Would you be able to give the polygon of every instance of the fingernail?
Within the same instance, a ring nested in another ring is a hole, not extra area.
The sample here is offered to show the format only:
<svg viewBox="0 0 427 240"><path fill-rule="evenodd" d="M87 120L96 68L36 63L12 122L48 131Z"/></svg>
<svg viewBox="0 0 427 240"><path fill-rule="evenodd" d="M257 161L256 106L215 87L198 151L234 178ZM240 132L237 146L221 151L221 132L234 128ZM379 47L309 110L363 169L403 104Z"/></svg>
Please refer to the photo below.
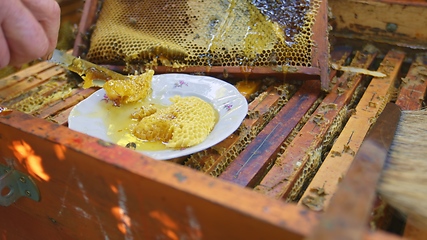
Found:
<svg viewBox="0 0 427 240"><path fill-rule="evenodd" d="M53 54L53 52L52 52L48 54L44 57L44 60L48 60L52 58Z"/></svg>

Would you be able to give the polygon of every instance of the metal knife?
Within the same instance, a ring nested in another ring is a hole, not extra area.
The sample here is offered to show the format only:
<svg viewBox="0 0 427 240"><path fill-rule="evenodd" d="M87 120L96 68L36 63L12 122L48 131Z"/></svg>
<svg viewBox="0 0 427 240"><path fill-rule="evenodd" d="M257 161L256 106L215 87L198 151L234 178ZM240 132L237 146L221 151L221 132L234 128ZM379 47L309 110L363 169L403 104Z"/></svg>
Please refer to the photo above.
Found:
<svg viewBox="0 0 427 240"><path fill-rule="evenodd" d="M86 88L93 86L100 86L103 82L114 79L114 80L127 79L129 78L124 75L120 74L109 69L95 64L77 57L72 56L72 55L60 50L55 49L52 56L48 61L49 62L55 63L71 71L76 73L82 77L85 81L83 87ZM95 84L92 82L95 81Z"/></svg>

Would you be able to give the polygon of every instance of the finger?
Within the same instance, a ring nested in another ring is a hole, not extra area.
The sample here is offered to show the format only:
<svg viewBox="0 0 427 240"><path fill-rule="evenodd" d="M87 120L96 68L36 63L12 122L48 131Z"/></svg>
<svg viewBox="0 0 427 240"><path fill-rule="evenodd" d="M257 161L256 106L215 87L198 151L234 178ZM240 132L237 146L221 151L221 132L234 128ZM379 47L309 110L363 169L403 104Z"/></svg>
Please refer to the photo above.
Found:
<svg viewBox="0 0 427 240"><path fill-rule="evenodd" d="M12 0L14 5L7 10L4 11L2 17L3 18L2 25L3 32L10 52L10 65L17 65L25 63L31 60L45 56L49 50L49 41L42 26L28 9L19 1L14 1Z"/></svg>
<svg viewBox="0 0 427 240"><path fill-rule="evenodd" d="M3 32L1 28L0 29L0 65L0 69L7 66L9 64L10 58L10 54L8 44L6 40Z"/></svg>
<svg viewBox="0 0 427 240"><path fill-rule="evenodd" d="M43 28L49 41L49 49L47 53L48 55L55 48L57 43L60 24L61 11L58 3L54 0L22 0L23 4L29 9L34 16L39 22Z"/></svg>

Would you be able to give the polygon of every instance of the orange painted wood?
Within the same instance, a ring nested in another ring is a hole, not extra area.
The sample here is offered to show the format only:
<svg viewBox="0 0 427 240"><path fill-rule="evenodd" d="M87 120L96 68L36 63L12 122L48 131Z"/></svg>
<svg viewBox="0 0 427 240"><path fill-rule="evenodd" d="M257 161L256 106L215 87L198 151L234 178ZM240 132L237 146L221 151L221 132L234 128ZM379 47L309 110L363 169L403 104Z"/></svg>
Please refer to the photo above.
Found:
<svg viewBox="0 0 427 240"><path fill-rule="evenodd" d="M254 190L275 198L283 198L294 197L288 196L296 185L297 188L303 187L295 184L303 173L311 153L315 151L322 146L323 140L334 119L336 118L345 105L349 103L355 90L363 78L361 75L346 72L338 79L337 84L333 87L331 92L326 96L320 105L281 156L277 158L274 164L259 184ZM356 67L369 67L377 54L365 54L357 53L351 64ZM332 105L336 107L329 109L324 107ZM345 89L341 94L337 88ZM321 117L321 121L316 121L315 117ZM320 163L313 163L314 168Z"/></svg>
<svg viewBox="0 0 427 240"><path fill-rule="evenodd" d="M321 223L315 228L311 234L311 239L359 239L368 228L368 221L374 204L376 188L376 183L380 176L382 170L381 163L376 167L370 168L368 163L364 164L365 160L375 159L375 153L379 153L378 157L381 157L382 152L375 147L374 152L369 155L365 153L356 155L344 176L337 176L333 173L328 177L322 180L333 182L331 184L338 184L337 177L343 178L336 190L330 188L326 191L332 191L330 202L322 217ZM389 101L398 75L405 56L404 52L394 51L389 51L385 57L378 71L386 74L387 78L374 78L370 83L362 98L356 108L356 112L355 119L360 118L362 124L371 124L375 121L376 117L382 110L383 105ZM394 132L392 127L382 129L393 137ZM392 121L394 114L382 119L384 123ZM369 143L364 143L365 146L371 147L376 145ZM358 131L357 124L353 131ZM398 114L397 122L401 116ZM327 171L327 168L321 172ZM347 170L344 167L343 172ZM319 180L315 180L319 184Z"/></svg>
<svg viewBox="0 0 427 240"><path fill-rule="evenodd" d="M0 114L0 163L12 165L15 169L28 174L35 180L41 195L41 201L37 202L24 198L19 199L9 207L0 207L0 234L6 239L128 239L301 239L308 235L317 222L319 215L292 204L287 204L261 195L247 189L212 178L194 170L168 162L153 160L134 151L70 130L65 127L15 111ZM366 232L364 239L397 239L392 235L377 230L377 232Z"/></svg>
<svg viewBox="0 0 427 240"><path fill-rule="evenodd" d="M316 222L317 215L292 204L285 204L231 184L220 181L188 168L164 161L153 160L134 151L96 139L61 126L15 111L10 114L0 115L0 160L2 164L12 164L15 169L29 174L36 182L41 194L41 201L37 202L24 198L7 208L0 208L0 231L6 238L14 236L53 239L97 239L102 238L117 239L122 238L145 239L165 238L176 239L237 239L260 238L275 239L279 238L294 239L301 239ZM22 224L31 222L30 226Z"/></svg>

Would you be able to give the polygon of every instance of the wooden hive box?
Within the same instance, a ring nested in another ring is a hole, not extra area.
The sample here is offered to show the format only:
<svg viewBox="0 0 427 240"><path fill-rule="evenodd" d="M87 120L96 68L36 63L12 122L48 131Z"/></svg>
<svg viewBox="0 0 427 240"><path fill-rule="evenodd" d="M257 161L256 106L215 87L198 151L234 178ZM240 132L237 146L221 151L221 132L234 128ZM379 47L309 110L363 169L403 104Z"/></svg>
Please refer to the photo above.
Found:
<svg viewBox="0 0 427 240"><path fill-rule="evenodd" d="M414 228L409 226L399 232L391 227L392 210L380 201L367 201L361 193L349 207L346 199L341 201L340 180L353 184L360 178L350 166L364 138L387 102L394 101L404 109L417 109L423 105L426 88L424 71L419 71L427 66L426 54L416 54L405 48L382 46L379 51L375 48L352 47L340 40L333 43L330 61L338 66L368 69L387 74L386 78L375 78L359 73L330 69L328 80L330 92L323 92L318 78L294 82L274 81L260 77L261 85L255 84L252 96L248 96L249 111L239 130L213 147L190 156L169 161L158 161L131 150L70 130L67 126L68 116L74 105L86 98L97 89L80 89L79 83L62 68L46 62L39 63L0 80L0 182L0 201L4 206L0 206L0 232L3 239L304 239L340 239L336 236L354 239L400 239L404 236L423 239L422 231L414 235ZM401 6L405 2L365 1L372 4L377 3ZM375 193L375 184L363 187L367 192ZM346 224L328 225L330 219ZM342 2L330 1L332 7Z"/></svg>

